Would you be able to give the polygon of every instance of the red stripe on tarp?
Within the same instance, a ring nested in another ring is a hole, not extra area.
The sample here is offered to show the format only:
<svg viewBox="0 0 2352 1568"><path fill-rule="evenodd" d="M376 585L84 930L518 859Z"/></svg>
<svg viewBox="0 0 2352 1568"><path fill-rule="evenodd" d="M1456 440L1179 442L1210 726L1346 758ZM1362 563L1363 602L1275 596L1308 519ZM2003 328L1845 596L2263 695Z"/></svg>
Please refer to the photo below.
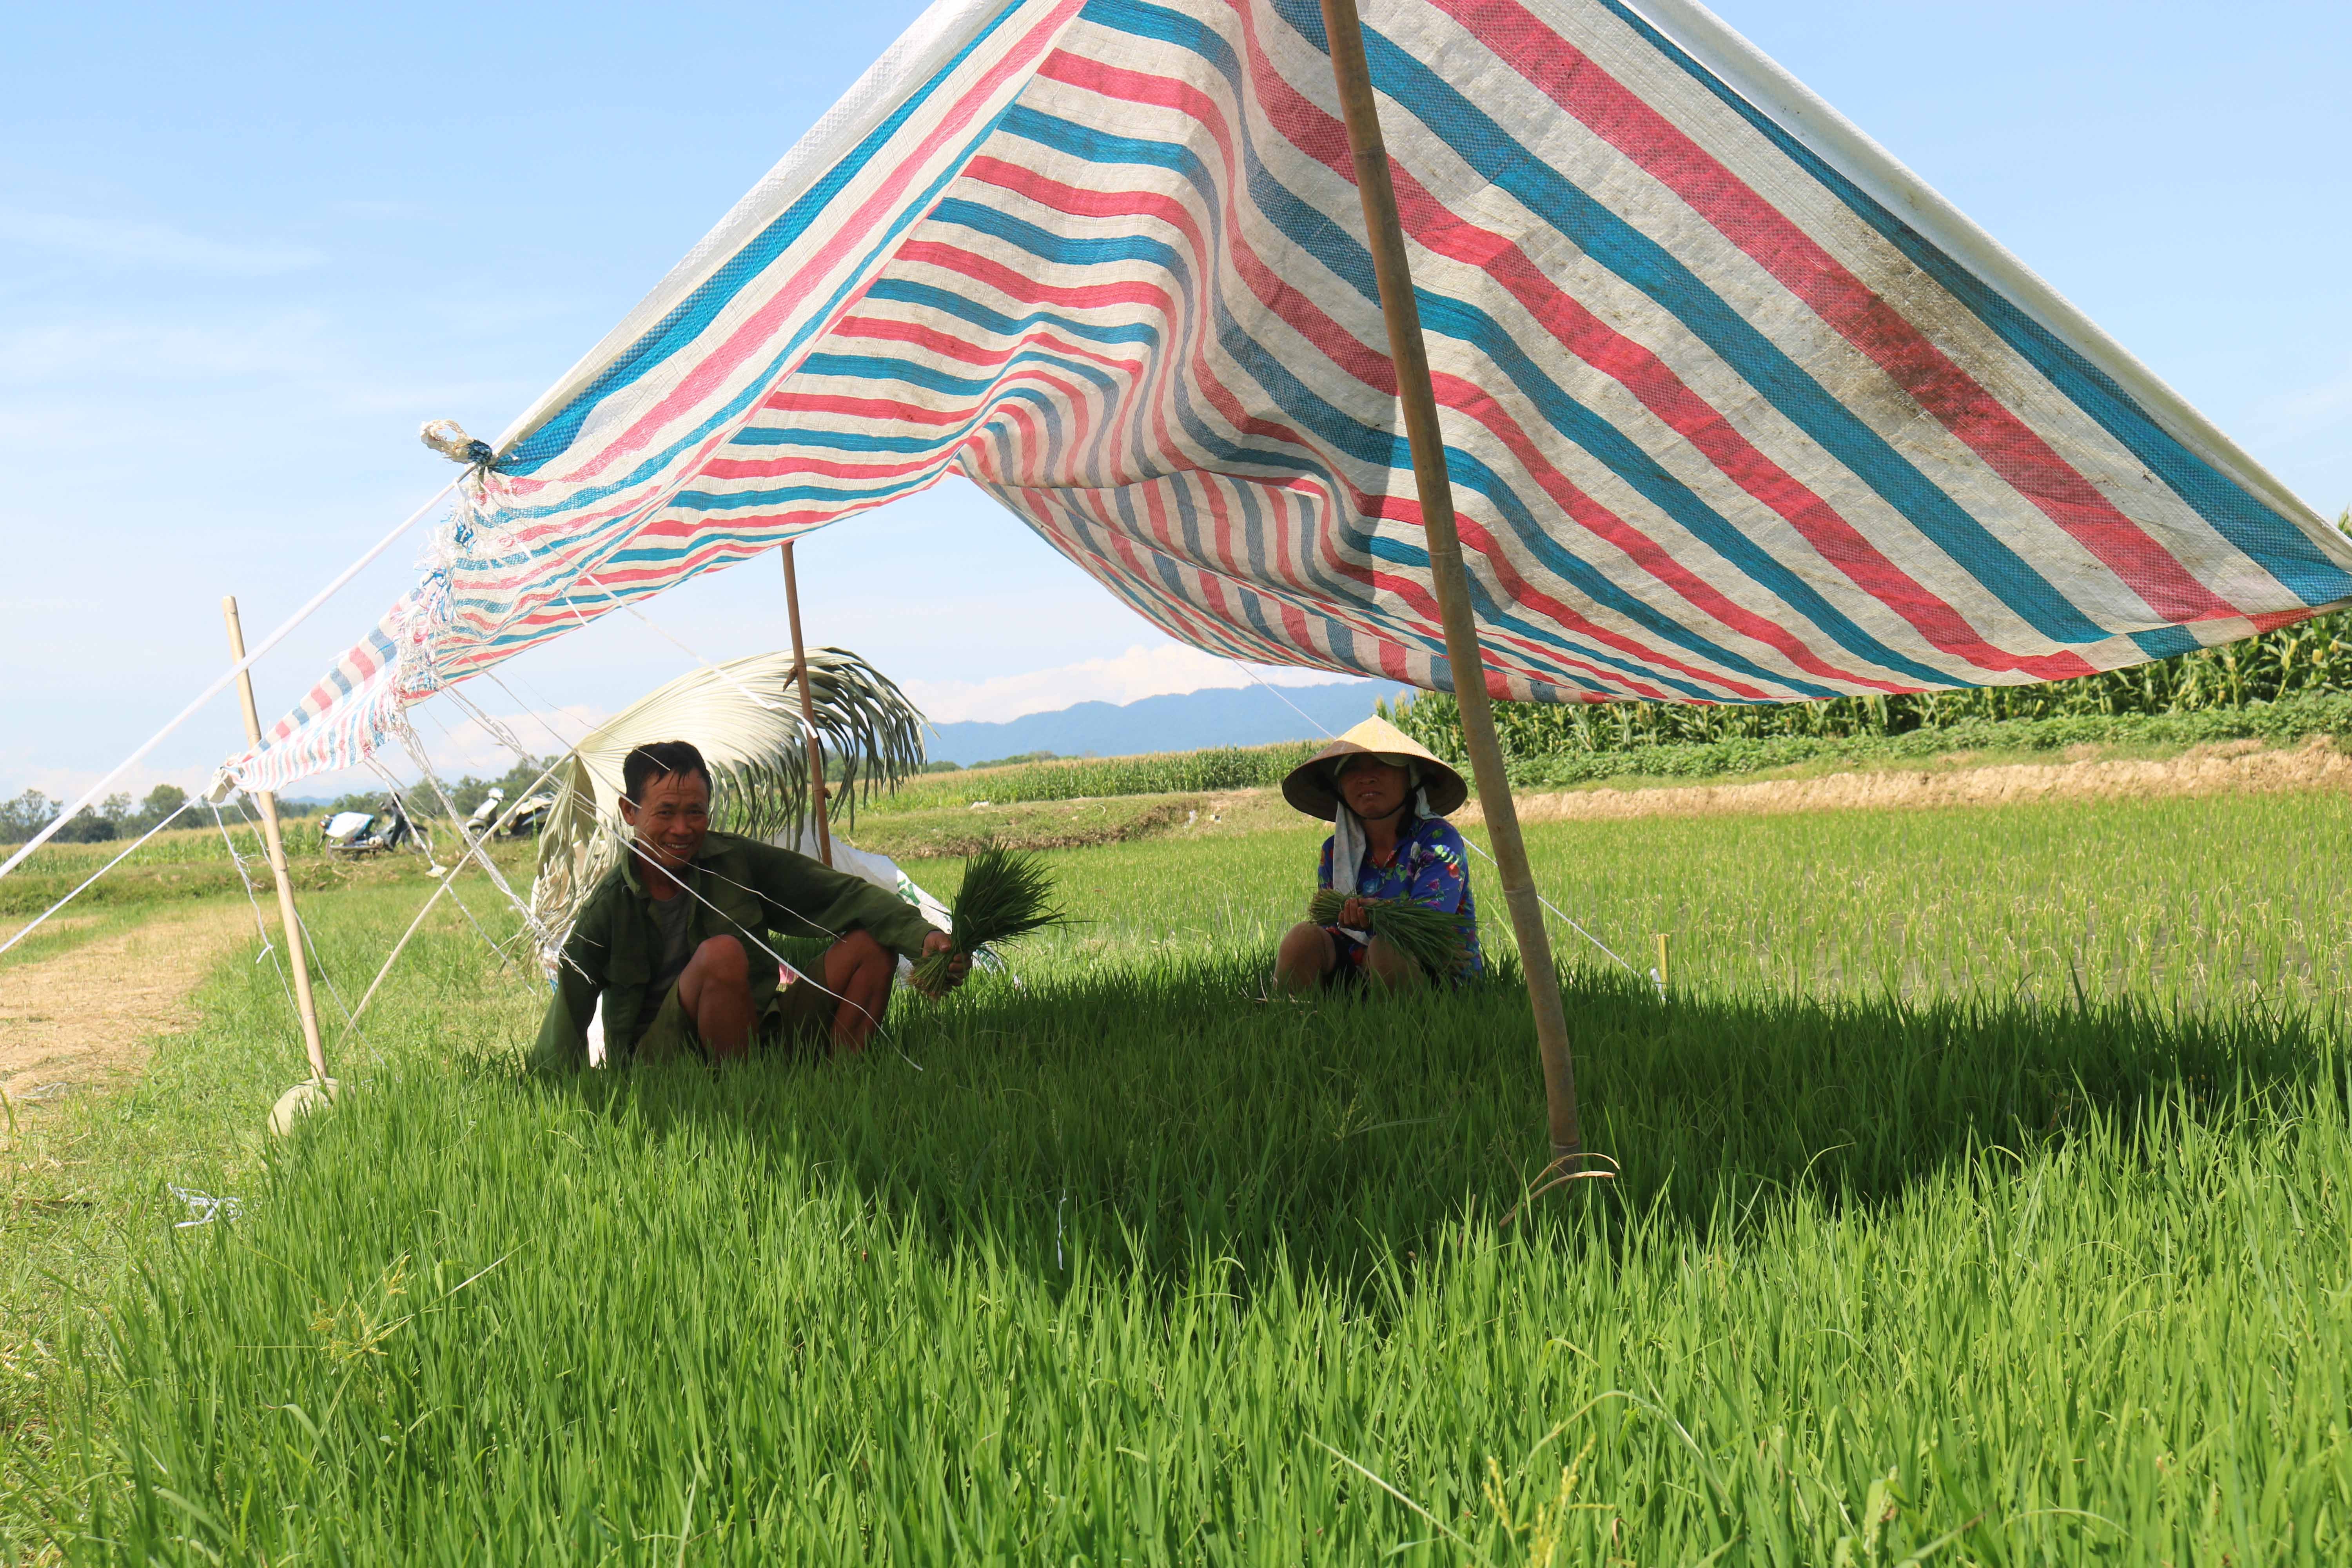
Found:
<svg viewBox="0 0 2352 1568"><path fill-rule="evenodd" d="M1391 157L1391 179L1407 234L1434 253L1480 268L1508 291L1561 345L1618 381L1730 479L1790 522L1821 556L1918 631L1930 646L1989 670L2023 670L2045 680L2088 673L2091 668L2076 655L2021 656L1986 641L1963 616L1884 555L1832 508L1767 457L1646 348L1605 325L1554 284L1514 244L1456 216ZM1734 633L1770 646L1808 673L1870 689L1896 692L1912 687L1849 671L1827 662L1782 627L1744 610L1685 567L1655 539L1573 487L1546 462L1516 420L1498 427L1486 410L1501 408L1467 381L1455 380L1440 402L1473 415L1506 441L1542 488L1579 523ZM1351 180L1353 169L1342 123L1300 95L1276 75L1264 95L1270 121L1292 143ZM1381 358L1382 389L1393 393L1393 378Z"/></svg>
<svg viewBox="0 0 2352 1568"><path fill-rule="evenodd" d="M1434 0L1438 5L1535 87L1666 186L1864 354L2019 493L2111 569L2162 618L2187 623L2238 614L2080 474L2035 431L1937 348L1889 302L1873 291L1802 229L1605 69L1514 0Z"/></svg>

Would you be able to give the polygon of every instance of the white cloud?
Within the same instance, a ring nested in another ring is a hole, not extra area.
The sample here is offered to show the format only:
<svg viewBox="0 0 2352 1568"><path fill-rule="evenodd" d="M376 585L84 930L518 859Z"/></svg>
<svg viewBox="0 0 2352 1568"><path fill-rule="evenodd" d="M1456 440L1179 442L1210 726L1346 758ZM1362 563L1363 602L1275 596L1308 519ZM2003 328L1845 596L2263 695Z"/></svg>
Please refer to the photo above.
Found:
<svg viewBox="0 0 2352 1568"><path fill-rule="evenodd" d="M468 716L452 724L436 723L419 710L410 710L436 774L446 784L454 784L460 775L470 773L488 777L501 776L517 764L517 747L537 757L566 750L612 716L612 711L583 703L548 710L487 715L495 730ZM415 772L404 755L387 753L382 760L396 775L405 778ZM297 785L296 793L318 793L303 785ZM499 731L516 742L511 747Z"/></svg>
<svg viewBox="0 0 2352 1568"><path fill-rule="evenodd" d="M324 253L313 247L267 243L240 243L211 239L161 224L113 218L96 218L0 208L0 242L100 264L235 277L267 277L313 267L325 260Z"/></svg>
<svg viewBox="0 0 2352 1568"><path fill-rule="evenodd" d="M1062 667L977 681L905 680L901 687L933 722L1000 721L1095 700L1121 705L1150 697L1251 685L1251 677L1228 658L1170 641L1154 647L1134 646L1117 657L1091 659ZM1328 671L1286 668L1259 668L1258 674L1272 685L1322 685L1354 678Z"/></svg>

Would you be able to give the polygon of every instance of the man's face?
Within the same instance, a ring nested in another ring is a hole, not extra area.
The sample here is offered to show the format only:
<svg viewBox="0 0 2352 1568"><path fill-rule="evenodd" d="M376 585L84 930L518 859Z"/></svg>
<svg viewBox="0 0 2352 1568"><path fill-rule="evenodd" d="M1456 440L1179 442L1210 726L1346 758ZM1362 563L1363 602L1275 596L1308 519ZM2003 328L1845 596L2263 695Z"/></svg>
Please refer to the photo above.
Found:
<svg viewBox="0 0 2352 1568"><path fill-rule="evenodd" d="M634 830L635 844L663 869L674 872L683 868L699 851L709 829L709 787L700 773L659 774L647 782L635 804L624 797L621 805L624 819Z"/></svg>
<svg viewBox="0 0 2352 1568"><path fill-rule="evenodd" d="M1409 776L1406 768L1381 762L1377 756L1360 753L1350 757L1343 765L1338 779L1339 793L1357 816L1367 821L1383 820L1398 812L1405 803Z"/></svg>

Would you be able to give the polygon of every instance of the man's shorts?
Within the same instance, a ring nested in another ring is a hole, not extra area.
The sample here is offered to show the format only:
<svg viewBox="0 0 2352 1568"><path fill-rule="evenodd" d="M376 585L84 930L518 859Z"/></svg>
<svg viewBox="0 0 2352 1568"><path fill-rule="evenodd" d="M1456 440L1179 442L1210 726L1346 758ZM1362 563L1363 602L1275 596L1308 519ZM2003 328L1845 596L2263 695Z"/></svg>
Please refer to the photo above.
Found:
<svg viewBox="0 0 2352 1568"><path fill-rule="evenodd" d="M751 1048L756 1054L780 1050L792 1054L821 1054L830 1044L830 1029L840 1001L805 976L793 975L789 984L782 984L753 1025ZM709 1055L673 983L631 1053L632 1061L650 1063L685 1058L707 1060Z"/></svg>

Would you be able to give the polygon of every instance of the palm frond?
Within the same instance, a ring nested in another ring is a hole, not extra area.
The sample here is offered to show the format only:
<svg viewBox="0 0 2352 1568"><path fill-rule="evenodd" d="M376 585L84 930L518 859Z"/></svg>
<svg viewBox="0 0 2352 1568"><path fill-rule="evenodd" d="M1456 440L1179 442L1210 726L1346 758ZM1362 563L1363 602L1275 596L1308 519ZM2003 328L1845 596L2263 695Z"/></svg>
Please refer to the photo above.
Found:
<svg viewBox="0 0 2352 1568"><path fill-rule="evenodd" d="M624 761L635 746L661 741L687 740L699 748L714 775L714 823L729 831L767 839L790 830L803 836L812 812L795 660L781 652L745 658L692 671L656 689L593 731L563 760L551 782L558 798L541 837L540 873L532 895L532 910L561 941L588 894L618 860ZM856 804L919 772L925 759L922 714L893 682L848 649L813 649L808 658L811 706L824 755L829 810L853 821Z"/></svg>

